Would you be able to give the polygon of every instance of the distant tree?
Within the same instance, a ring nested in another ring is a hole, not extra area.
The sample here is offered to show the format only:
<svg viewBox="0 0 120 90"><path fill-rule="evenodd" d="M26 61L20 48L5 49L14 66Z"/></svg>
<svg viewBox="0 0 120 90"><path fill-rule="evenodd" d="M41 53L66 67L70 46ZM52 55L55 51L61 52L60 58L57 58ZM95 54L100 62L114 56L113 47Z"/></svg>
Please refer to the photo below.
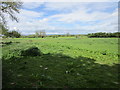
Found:
<svg viewBox="0 0 120 90"><path fill-rule="evenodd" d="M69 37L70 35L69 31L67 34L66 32L66 36Z"/></svg>
<svg viewBox="0 0 120 90"><path fill-rule="evenodd" d="M117 33L114 33L116 37L119 37L120 39L120 32L115 32Z"/></svg>
<svg viewBox="0 0 120 90"><path fill-rule="evenodd" d="M39 37L39 32L37 30L35 33L36 37Z"/></svg>
<svg viewBox="0 0 120 90"><path fill-rule="evenodd" d="M19 38L21 35L19 32L15 31L9 31L11 32L7 32L9 33L5 36L15 38Z"/></svg>
<svg viewBox="0 0 120 90"><path fill-rule="evenodd" d="M25 36L27 38L36 38L36 35L34 34Z"/></svg>
<svg viewBox="0 0 120 90"><path fill-rule="evenodd" d="M46 33L45 30L38 30L40 31L36 31L36 37L41 37L42 38L46 37Z"/></svg>
<svg viewBox="0 0 120 90"><path fill-rule="evenodd" d="M52 35L53 38L58 38L58 35Z"/></svg>
<svg viewBox="0 0 120 90"><path fill-rule="evenodd" d="M79 38L79 35L74 36L77 38Z"/></svg>

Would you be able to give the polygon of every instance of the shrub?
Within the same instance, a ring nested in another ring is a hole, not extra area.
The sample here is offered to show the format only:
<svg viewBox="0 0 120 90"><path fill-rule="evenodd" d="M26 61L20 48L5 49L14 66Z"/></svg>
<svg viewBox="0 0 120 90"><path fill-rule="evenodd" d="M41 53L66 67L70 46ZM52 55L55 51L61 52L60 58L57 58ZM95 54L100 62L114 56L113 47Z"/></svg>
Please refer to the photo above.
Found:
<svg viewBox="0 0 120 90"><path fill-rule="evenodd" d="M26 50L21 51L21 56L38 56L42 55L41 51L36 47L32 47Z"/></svg>

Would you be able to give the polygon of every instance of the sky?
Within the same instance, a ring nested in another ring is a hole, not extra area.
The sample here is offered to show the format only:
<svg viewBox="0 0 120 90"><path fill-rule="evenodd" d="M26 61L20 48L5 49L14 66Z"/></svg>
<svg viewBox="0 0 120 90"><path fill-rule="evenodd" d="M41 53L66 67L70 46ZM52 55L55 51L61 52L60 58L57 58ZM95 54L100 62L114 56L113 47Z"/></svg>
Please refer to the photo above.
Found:
<svg viewBox="0 0 120 90"><path fill-rule="evenodd" d="M23 5L21 9L19 14L15 14L17 18L18 16L19 22L14 22L8 19L8 26L10 30L15 30L20 32L21 34L26 35L33 34L37 31L41 30L45 30L47 34L64 34L68 33L73 34L84 34L100 32L117 32L118 30L118 2L23 2Z"/></svg>

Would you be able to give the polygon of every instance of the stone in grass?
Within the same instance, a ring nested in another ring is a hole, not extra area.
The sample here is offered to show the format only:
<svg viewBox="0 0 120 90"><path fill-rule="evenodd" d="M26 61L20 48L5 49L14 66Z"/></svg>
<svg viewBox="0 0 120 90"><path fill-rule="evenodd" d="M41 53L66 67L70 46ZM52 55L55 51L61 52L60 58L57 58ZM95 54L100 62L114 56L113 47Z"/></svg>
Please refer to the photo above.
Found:
<svg viewBox="0 0 120 90"><path fill-rule="evenodd" d="M21 56L41 56L42 54L42 52L36 47L32 47L30 48L29 48L26 50L21 51Z"/></svg>
<svg viewBox="0 0 120 90"><path fill-rule="evenodd" d="M106 51L105 51L101 53L103 54L101 55L107 55Z"/></svg>
<svg viewBox="0 0 120 90"><path fill-rule="evenodd" d="M106 53L101 53L104 55L106 55Z"/></svg>

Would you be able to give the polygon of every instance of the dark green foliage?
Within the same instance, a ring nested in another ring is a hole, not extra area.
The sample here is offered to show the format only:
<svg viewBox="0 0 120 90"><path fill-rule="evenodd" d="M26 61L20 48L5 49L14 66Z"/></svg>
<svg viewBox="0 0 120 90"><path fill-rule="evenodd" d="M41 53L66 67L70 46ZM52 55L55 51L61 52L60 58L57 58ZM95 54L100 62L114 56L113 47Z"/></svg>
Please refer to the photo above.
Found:
<svg viewBox="0 0 120 90"><path fill-rule="evenodd" d="M36 47L32 47L26 50L21 51L21 56L38 56L42 55L42 54L38 48Z"/></svg>
<svg viewBox="0 0 120 90"><path fill-rule="evenodd" d="M16 38L20 38L21 34L19 32L15 31L7 31L9 30L3 27L2 30L1 34L4 35L3 38L6 37L4 38L9 37Z"/></svg>
<svg viewBox="0 0 120 90"><path fill-rule="evenodd" d="M58 38L58 36L56 35L54 35L53 38Z"/></svg>
<svg viewBox="0 0 120 90"><path fill-rule="evenodd" d="M120 36L120 32L112 33L106 33L100 32L98 33L94 33L88 34L88 37L92 38L93 37L105 38L108 37L115 37L119 38Z"/></svg>
<svg viewBox="0 0 120 90"><path fill-rule="evenodd" d="M11 31L10 33L9 31L7 37L19 38L21 35L19 32L15 31Z"/></svg>
<svg viewBox="0 0 120 90"><path fill-rule="evenodd" d="M4 25L0 24L0 34L5 35L5 37L8 33L8 30Z"/></svg>

